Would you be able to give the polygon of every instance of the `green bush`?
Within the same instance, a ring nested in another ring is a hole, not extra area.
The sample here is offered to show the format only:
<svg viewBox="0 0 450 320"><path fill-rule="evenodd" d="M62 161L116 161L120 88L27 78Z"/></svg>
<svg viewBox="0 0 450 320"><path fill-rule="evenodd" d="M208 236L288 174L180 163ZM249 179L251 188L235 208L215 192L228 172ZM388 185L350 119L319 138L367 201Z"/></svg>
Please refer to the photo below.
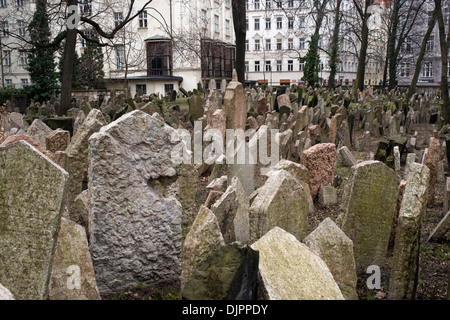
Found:
<svg viewBox="0 0 450 320"><path fill-rule="evenodd" d="M27 101L29 101L29 97L31 92L30 88L27 85L27 87L20 89L18 89L14 87L8 87L0 88L0 105L4 105L5 104L8 99L12 102L12 96L14 95L25 94L27 97Z"/></svg>

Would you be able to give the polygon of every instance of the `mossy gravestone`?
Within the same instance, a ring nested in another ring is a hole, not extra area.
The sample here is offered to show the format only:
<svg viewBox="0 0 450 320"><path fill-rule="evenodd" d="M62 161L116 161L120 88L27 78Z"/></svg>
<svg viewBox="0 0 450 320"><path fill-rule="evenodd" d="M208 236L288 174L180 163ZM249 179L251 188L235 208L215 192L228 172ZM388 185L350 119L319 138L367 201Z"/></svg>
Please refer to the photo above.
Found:
<svg viewBox="0 0 450 320"><path fill-rule="evenodd" d="M343 202L341 214L338 218L337 223L347 236L353 241L356 265L358 274L365 273L368 266L373 265L382 266L386 256L392 223L395 211L400 180L393 170L389 168L381 162L377 161L365 161L351 168L350 177L344 190Z"/></svg>
<svg viewBox="0 0 450 320"><path fill-rule="evenodd" d="M29 299L33 300L47 299L49 282L53 257L56 245L62 212L64 208L64 194L68 178L67 172L25 141L19 141L0 149L0 282L11 291L16 299Z"/></svg>

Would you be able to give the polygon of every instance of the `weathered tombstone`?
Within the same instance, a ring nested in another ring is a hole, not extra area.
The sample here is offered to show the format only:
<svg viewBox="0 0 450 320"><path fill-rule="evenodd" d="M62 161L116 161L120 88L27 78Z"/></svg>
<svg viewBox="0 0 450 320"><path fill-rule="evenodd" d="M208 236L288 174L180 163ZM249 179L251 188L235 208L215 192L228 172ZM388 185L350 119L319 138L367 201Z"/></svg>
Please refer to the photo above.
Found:
<svg viewBox="0 0 450 320"><path fill-rule="evenodd" d="M98 290L96 282L85 229L81 226L69 220L62 218L52 266L51 277L49 287L49 300L100 300L100 296ZM74 275L74 278L78 277L71 282L70 275Z"/></svg>
<svg viewBox="0 0 450 320"><path fill-rule="evenodd" d="M322 260L326 263L338 285L345 299L350 300L358 300L358 296L356 290L357 279L356 272L356 268L353 250L353 243L345 234L330 218L325 218L316 229L303 240L306 245L317 253Z"/></svg>
<svg viewBox="0 0 450 320"><path fill-rule="evenodd" d="M258 299L273 300L343 300L344 298L338 286L325 262L312 250L302 243L293 235L278 227L274 227L250 247L259 252L259 272Z"/></svg>
<svg viewBox="0 0 450 320"><path fill-rule="evenodd" d="M231 243L237 241L243 243L249 243L249 232L250 228L249 223L249 202L244 190L237 177L233 177L231 185L226 190L224 194L211 206L211 210L213 211L217 218L218 223L224 239L225 243Z"/></svg>
<svg viewBox="0 0 450 320"><path fill-rule="evenodd" d="M357 162L350 151L345 145L338 150L338 156L344 165L348 167L352 167L352 166L357 164Z"/></svg>
<svg viewBox="0 0 450 320"><path fill-rule="evenodd" d="M70 213L74 200L83 190L87 189L87 175L89 166L88 151L88 140L92 134L100 130L101 127L106 124L102 114L98 109L93 109L85 119L75 134L66 150L66 169L70 177L67 196L67 205Z"/></svg>
<svg viewBox="0 0 450 320"><path fill-rule="evenodd" d="M336 190L331 184L329 185L324 185L320 186L320 187L318 195L318 203L322 206L327 206L332 205L337 203L337 197Z"/></svg>
<svg viewBox="0 0 450 320"><path fill-rule="evenodd" d="M223 110L225 111L227 122L226 129L241 129L245 131L247 117L246 108L246 94L242 84L237 80L237 74L235 70L233 70L233 76L232 80L228 85L225 92Z"/></svg>
<svg viewBox="0 0 450 320"><path fill-rule="evenodd" d="M183 292L185 284L191 276L193 271L205 261L214 255L214 252L222 245L224 245L223 237L218 224L217 219L213 212L204 206L201 206L199 211L188 233L184 242L181 257L181 264L182 268L181 279L181 291Z"/></svg>
<svg viewBox="0 0 450 320"><path fill-rule="evenodd" d="M26 299L35 300L48 298L48 284L50 279L51 267L60 225L60 221L64 207L64 199L68 175L62 168L56 165L43 154L25 141L19 141L0 149L0 212L0 282L12 292L16 299Z"/></svg>
<svg viewBox="0 0 450 320"><path fill-rule="evenodd" d="M53 130L51 129L44 123L39 119L35 119L30 126L27 131L27 135L28 135L40 145L44 148L45 148L46 144L46 136L50 134Z"/></svg>
<svg viewBox="0 0 450 320"><path fill-rule="evenodd" d="M182 143L174 129L166 125L158 114L150 116L138 109L105 126L97 133L93 134L89 140L89 159L90 247L99 290L102 295L109 295L141 282L156 284L163 282L175 284L178 280L181 272L179 257L181 249L181 230L182 208L177 199L168 193L180 173L179 165L174 164L171 157L171 152L177 143Z"/></svg>
<svg viewBox="0 0 450 320"><path fill-rule="evenodd" d="M412 163L406 181L406 185L401 205L395 239L395 243L388 298L392 300L396 300L411 299L414 285L414 280L416 268L417 256L418 237L420 237L420 226L426 211L428 186L430 177L430 171L426 166L416 163Z"/></svg>
<svg viewBox="0 0 450 320"><path fill-rule="evenodd" d="M304 151L302 155L302 164L309 170L309 183L311 194L314 199L317 195L320 187L322 185L332 184L334 176L334 165L336 158L336 145L333 143L321 143L323 144L318 144Z"/></svg>
<svg viewBox="0 0 450 320"><path fill-rule="evenodd" d="M394 164L395 171L399 172L401 168L400 161L400 154L399 147L395 145L393 149L394 161L395 166Z"/></svg>
<svg viewBox="0 0 450 320"><path fill-rule="evenodd" d="M432 137L430 141L428 149L428 153L426 157L425 164L430 170L430 181L428 197L428 204L433 203L435 194L435 188L437 175L438 165L440 158L440 144L439 139Z"/></svg>
<svg viewBox="0 0 450 320"><path fill-rule="evenodd" d="M45 148L49 151L54 153L57 151L65 151L67 148L69 144L70 138L70 134L67 130L58 129L53 131L45 137L46 145L45 143Z"/></svg>
<svg viewBox="0 0 450 320"><path fill-rule="evenodd" d="M200 118L203 117L204 111L204 103L203 98L199 95L194 95L189 98L188 99L189 108L189 112L191 119L191 121L196 121Z"/></svg>
<svg viewBox="0 0 450 320"><path fill-rule="evenodd" d="M275 226L282 228L291 233L299 239L303 239L306 234L308 226L307 217L310 207L308 203L308 196L305 190L291 174L283 170L273 170L267 174L269 177L263 186L257 190L256 196L252 201L250 208L250 240L254 242Z"/></svg>
<svg viewBox="0 0 450 320"><path fill-rule="evenodd" d="M344 190L342 210L337 222L340 227L354 243L355 258L358 274L365 272L367 267L371 265L383 265L387 251L393 218L394 216L399 185L399 178L394 171L379 161L365 161L351 168L350 178Z"/></svg>
<svg viewBox="0 0 450 320"><path fill-rule="evenodd" d="M193 271L183 290L183 299L188 300L252 300L256 299L256 291L258 279L258 270L259 254L247 246L236 242L234 243L220 246L211 257L209 257Z"/></svg>

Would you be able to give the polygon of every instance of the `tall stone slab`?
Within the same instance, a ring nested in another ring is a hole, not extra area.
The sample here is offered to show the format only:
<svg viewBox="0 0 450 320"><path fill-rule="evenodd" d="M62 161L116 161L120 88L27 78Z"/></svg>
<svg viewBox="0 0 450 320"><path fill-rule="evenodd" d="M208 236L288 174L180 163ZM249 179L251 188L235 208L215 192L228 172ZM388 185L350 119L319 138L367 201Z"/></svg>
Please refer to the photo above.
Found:
<svg viewBox="0 0 450 320"><path fill-rule="evenodd" d="M315 252L299 241L293 235L278 227L274 227L250 247L259 252L259 266L258 299L273 300L343 300L344 298L329 269L326 264Z"/></svg>
<svg viewBox="0 0 450 320"><path fill-rule="evenodd" d="M39 119L35 119L27 130L27 135L29 136L38 143L41 147L45 148L46 146L46 136L50 134L53 130L50 128L43 122Z"/></svg>
<svg viewBox="0 0 450 320"><path fill-rule="evenodd" d="M100 298L96 282L85 229L81 226L72 221L62 218L53 263L50 283L49 296L49 300L99 300Z"/></svg>
<svg viewBox="0 0 450 320"><path fill-rule="evenodd" d="M68 176L64 170L28 143L22 140L0 149L0 282L10 290L16 299L29 299L33 300L42 299L47 299L51 268L60 226L60 221L64 207L64 199Z"/></svg>
<svg viewBox="0 0 450 320"><path fill-rule="evenodd" d="M237 177L233 177L231 185L226 190L224 194L211 206L211 210L213 211L217 218L225 243L231 243L237 241L243 243L249 243L249 201L242 186Z"/></svg>
<svg viewBox="0 0 450 320"><path fill-rule="evenodd" d="M283 170L276 170L269 174L269 177L264 185L255 192L256 196L252 201L250 208L250 241L256 241L271 229L277 226L289 232L299 239L303 239L307 232L308 225L307 220L307 216L310 209L308 201L308 196L305 190L291 174Z"/></svg>
<svg viewBox="0 0 450 320"><path fill-rule="evenodd" d="M413 289L417 258L418 237L420 237L420 226L426 211L428 187L430 176L430 171L425 165L414 163L410 167L407 179L398 220L390 281L388 299L395 300L411 299Z"/></svg>
<svg viewBox="0 0 450 320"><path fill-rule="evenodd" d="M351 168L350 176L344 189L343 202L340 214L337 221L338 225L353 242L357 272L358 274L365 272L368 266L373 265L382 266L386 256L393 219L395 212L398 192L400 180L394 171L381 162L369 160L361 163Z"/></svg>
<svg viewBox="0 0 450 320"><path fill-rule="evenodd" d="M182 268L181 279L181 291L183 291L185 285L191 276L193 271L203 263L214 255L214 253L220 246L225 244L218 223L217 219L213 212L204 206L201 206L199 211L188 233L184 242L181 257L181 264Z"/></svg>
<svg viewBox="0 0 450 320"><path fill-rule="evenodd" d="M100 295L109 295L141 282L149 283L178 282L181 271L180 264L182 206L175 197L167 194L180 172L180 165L174 165L171 158L171 150L181 141L175 130L165 124L163 119L157 114L150 116L142 111L136 110L103 127L98 133L93 134L89 140L89 187L88 191L90 207L89 221L90 235L90 248Z"/></svg>
<svg viewBox="0 0 450 320"><path fill-rule="evenodd" d="M334 165L336 158L336 145L333 143L321 143L305 150L302 155L302 164L309 170L309 183L311 194L314 199L317 195L320 187L322 185L332 184L334 177Z"/></svg>
<svg viewBox="0 0 450 320"><path fill-rule="evenodd" d="M440 142L438 138L431 137L426 158L425 159L425 164L430 170L430 183L428 197L428 204L430 205L434 201L435 191L435 187L436 183L438 166L440 158L440 154L441 150L440 146Z"/></svg>
<svg viewBox="0 0 450 320"><path fill-rule="evenodd" d="M67 196L67 204L69 211L69 216L72 209L75 198L84 190L87 188L87 176L89 164L88 155L88 140L92 134L99 131L106 123L101 112L97 109L92 109L78 129L76 133L72 138L71 142L66 150L66 169L70 177ZM73 221L77 221L77 217L73 217Z"/></svg>
<svg viewBox="0 0 450 320"><path fill-rule="evenodd" d="M225 111L227 122L226 120L227 126L226 124L227 129L242 129L244 132L245 130L247 118L246 107L246 94L242 84L237 80L237 74L235 70L233 70L233 76L232 80L228 85L225 92L223 110Z"/></svg>
<svg viewBox="0 0 450 320"><path fill-rule="evenodd" d="M316 229L303 240L306 245L317 253L321 259L325 262L330 270L344 297L348 300L358 300L358 296L356 290L357 279L356 272L356 268L353 249L353 243L345 234L330 218L325 218Z"/></svg>

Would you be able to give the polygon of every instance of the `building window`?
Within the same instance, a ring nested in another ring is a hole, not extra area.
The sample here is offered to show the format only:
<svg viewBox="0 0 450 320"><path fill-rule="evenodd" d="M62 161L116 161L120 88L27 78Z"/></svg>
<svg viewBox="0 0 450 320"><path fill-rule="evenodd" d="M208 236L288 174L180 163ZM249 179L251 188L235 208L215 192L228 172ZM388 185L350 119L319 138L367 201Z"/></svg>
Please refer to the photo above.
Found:
<svg viewBox="0 0 450 320"><path fill-rule="evenodd" d="M18 22L17 20L18 35L20 36L24 36L25 34L25 25L24 21L19 20Z"/></svg>
<svg viewBox="0 0 450 320"><path fill-rule="evenodd" d="M288 39L288 49L294 49L293 40L294 39Z"/></svg>
<svg viewBox="0 0 450 320"><path fill-rule="evenodd" d="M428 63L424 63L422 76L425 77L432 77L433 75L433 67L432 62L426 62Z"/></svg>
<svg viewBox="0 0 450 320"><path fill-rule="evenodd" d="M260 0L254 0L254 9L260 9Z"/></svg>
<svg viewBox="0 0 450 320"><path fill-rule="evenodd" d="M11 79L5 79L5 83L6 87L12 87L13 85L13 83Z"/></svg>
<svg viewBox="0 0 450 320"><path fill-rule="evenodd" d="M266 9L270 9L271 7L271 0L266 0Z"/></svg>
<svg viewBox="0 0 450 320"><path fill-rule="evenodd" d="M400 68L400 76L402 77L406 77L410 76L410 64L408 63L401 63Z"/></svg>
<svg viewBox="0 0 450 320"><path fill-rule="evenodd" d="M277 39L277 50L282 50L282 39Z"/></svg>
<svg viewBox="0 0 450 320"><path fill-rule="evenodd" d="M288 0L288 7L290 8L294 7L294 0Z"/></svg>
<svg viewBox="0 0 450 320"><path fill-rule="evenodd" d="M225 0L225 8L230 8L230 0Z"/></svg>
<svg viewBox="0 0 450 320"><path fill-rule="evenodd" d="M301 28L305 28L306 26L306 17L304 16L300 16L299 19L299 27Z"/></svg>
<svg viewBox="0 0 450 320"><path fill-rule="evenodd" d="M270 30L271 28L271 20L270 18L266 18L265 21L265 26L266 30Z"/></svg>
<svg viewBox="0 0 450 320"><path fill-rule="evenodd" d="M269 60L265 62L265 71L268 72L272 71L271 65L271 61Z"/></svg>
<svg viewBox="0 0 450 320"><path fill-rule="evenodd" d="M277 29L282 29L282 17L277 17Z"/></svg>
<svg viewBox="0 0 450 320"><path fill-rule="evenodd" d="M266 39L265 46L265 50L270 51L271 49L271 39Z"/></svg>
<svg viewBox="0 0 450 320"><path fill-rule="evenodd" d="M288 71L293 71L293 60L288 60Z"/></svg>
<svg viewBox="0 0 450 320"><path fill-rule="evenodd" d="M304 64L305 66L304 62L300 62L299 65L299 71L302 72L304 71Z"/></svg>
<svg viewBox="0 0 450 320"><path fill-rule="evenodd" d="M294 18L292 17L288 17L288 29L293 29L294 25Z"/></svg>
<svg viewBox="0 0 450 320"><path fill-rule="evenodd" d="M305 38L299 38L299 49L301 50L305 49Z"/></svg>
<svg viewBox="0 0 450 320"><path fill-rule="evenodd" d="M22 7L23 5L23 0L16 0L15 3L17 7Z"/></svg>
<svg viewBox="0 0 450 320"><path fill-rule="evenodd" d="M280 0L278 1L277 2L277 8L282 8L282 1Z"/></svg>
<svg viewBox="0 0 450 320"><path fill-rule="evenodd" d="M245 61L245 71L248 72L249 72L249 61Z"/></svg>
<svg viewBox="0 0 450 320"><path fill-rule="evenodd" d="M277 60L277 71L282 71L282 60Z"/></svg>
<svg viewBox="0 0 450 320"><path fill-rule="evenodd" d="M260 50L260 41L259 39L255 39L255 49L253 50L258 51Z"/></svg>
<svg viewBox="0 0 450 320"><path fill-rule="evenodd" d="M139 28L147 28L147 12L145 11L143 11L139 13Z"/></svg>
<svg viewBox="0 0 450 320"><path fill-rule="evenodd" d="M92 15L92 0L80 0L79 2L79 6L80 14L83 15Z"/></svg>
<svg viewBox="0 0 450 320"><path fill-rule="evenodd" d="M7 21L3 21L2 23L1 21L1 26L2 28L1 33L2 31L1 36L6 37L8 37L9 33L9 26Z"/></svg>
<svg viewBox="0 0 450 320"><path fill-rule="evenodd" d="M0 7L1 7L3 8L7 6L6 1L7 0L0 0Z"/></svg>
<svg viewBox="0 0 450 320"><path fill-rule="evenodd" d="M408 37L407 39L406 37L406 45L405 50L408 54L409 53L412 51L412 39Z"/></svg>
<svg viewBox="0 0 450 320"><path fill-rule="evenodd" d="M249 21L250 20L246 19L246 31L250 30L249 29Z"/></svg>
<svg viewBox="0 0 450 320"><path fill-rule="evenodd" d="M136 92L139 92L141 94L145 94L143 95L147 94L146 89L146 85L144 84L136 84Z"/></svg>
<svg viewBox="0 0 450 320"><path fill-rule="evenodd" d="M249 51L250 50L249 47L249 40L245 40L245 51Z"/></svg>
<svg viewBox="0 0 450 320"><path fill-rule="evenodd" d="M3 53L4 66L11 66L11 51L9 50L4 50Z"/></svg>
<svg viewBox="0 0 450 320"><path fill-rule="evenodd" d="M172 91L174 90L174 85L172 84L166 84L164 85L165 89L165 94L169 94L173 92Z"/></svg>
<svg viewBox="0 0 450 320"><path fill-rule="evenodd" d="M19 54L19 65L22 66L26 66L28 64L27 61L27 52L23 51L20 51Z"/></svg>
<svg viewBox="0 0 450 320"><path fill-rule="evenodd" d="M117 45L115 49L116 53L116 67L118 70L122 70L125 66L125 53L124 46L120 45L118 47Z"/></svg>
<svg viewBox="0 0 450 320"><path fill-rule="evenodd" d="M29 85L29 83L28 79L21 79L22 88L23 87L25 87Z"/></svg>
<svg viewBox="0 0 450 320"><path fill-rule="evenodd" d="M170 41L155 41L151 42L147 42L147 76L172 75L172 47Z"/></svg>
<svg viewBox="0 0 450 320"><path fill-rule="evenodd" d="M246 0L246 4L245 2L246 6L246 10L249 10L249 0Z"/></svg>
<svg viewBox="0 0 450 320"><path fill-rule="evenodd" d="M434 49L434 35L430 35L428 40L426 44L426 51L433 51Z"/></svg>
<svg viewBox="0 0 450 320"><path fill-rule="evenodd" d="M255 61L254 65L255 67L255 72L259 72L260 70L260 61Z"/></svg>
<svg viewBox="0 0 450 320"><path fill-rule="evenodd" d="M215 33L219 33L219 17L218 15L214 15L214 31Z"/></svg>
<svg viewBox="0 0 450 320"><path fill-rule="evenodd" d="M254 30L259 30L260 26L260 20L259 18L255 18L254 23Z"/></svg>
<svg viewBox="0 0 450 320"><path fill-rule="evenodd" d="M306 1L304 0L300 0L299 5L299 7L303 7L306 6Z"/></svg>
<svg viewBox="0 0 450 320"><path fill-rule="evenodd" d="M114 25L116 29L123 21L123 13L121 12L114 12Z"/></svg>
<svg viewBox="0 0 450 320"><path fill-rule="evenodd" d="M203 29L206 29L207 27L207 23L206 10L201 10L201 24Z"/></svg>
<svg viewBox="0 0 450 320"><path fill-rule="evenodd" d="M228 38L230 35L230 20L225 20L225 34Z"/></svg>

